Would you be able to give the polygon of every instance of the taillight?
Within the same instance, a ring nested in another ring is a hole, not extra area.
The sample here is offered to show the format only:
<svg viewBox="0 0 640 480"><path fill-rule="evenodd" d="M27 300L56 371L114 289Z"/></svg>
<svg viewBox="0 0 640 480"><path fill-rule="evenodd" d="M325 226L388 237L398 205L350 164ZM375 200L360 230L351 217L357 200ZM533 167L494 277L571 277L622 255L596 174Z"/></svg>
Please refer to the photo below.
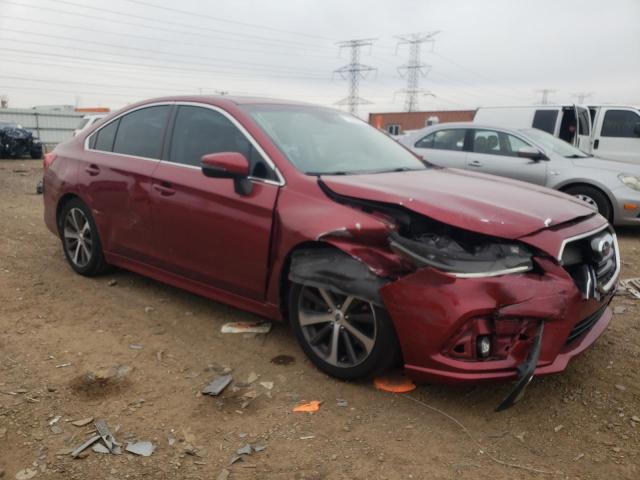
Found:
<svg viewBox="0 0 640 480"><path fill-rule="evenodd" d="M52 152L45 154L43 158L43 167L45 170L49 168L52 165L56 158L56 154Z"/></svg>

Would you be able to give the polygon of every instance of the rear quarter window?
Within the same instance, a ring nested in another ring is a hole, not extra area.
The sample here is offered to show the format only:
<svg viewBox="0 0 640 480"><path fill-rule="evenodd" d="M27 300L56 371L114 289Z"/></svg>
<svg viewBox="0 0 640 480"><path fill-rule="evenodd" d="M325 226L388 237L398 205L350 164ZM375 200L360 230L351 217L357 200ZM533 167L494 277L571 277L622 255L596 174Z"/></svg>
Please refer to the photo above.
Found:
<svg viewBox="0 0 640 480"><path fill-rule="evenodd" d="M120 119L118 119L110 123L101 129L92 136L90 143L90 147L95 150L111 152L113 151L113 147L116 134L119 125Z"/></svg>
<svg viewBox="0 0 640 480"><path fill-rule="evenodd" d="M121 154L155 159L159 159L161 155L163 138L169 115L171 108L169 105L162 105L144 108L132 112L121 117L115 140L113 147L113 152Z"/></svg>

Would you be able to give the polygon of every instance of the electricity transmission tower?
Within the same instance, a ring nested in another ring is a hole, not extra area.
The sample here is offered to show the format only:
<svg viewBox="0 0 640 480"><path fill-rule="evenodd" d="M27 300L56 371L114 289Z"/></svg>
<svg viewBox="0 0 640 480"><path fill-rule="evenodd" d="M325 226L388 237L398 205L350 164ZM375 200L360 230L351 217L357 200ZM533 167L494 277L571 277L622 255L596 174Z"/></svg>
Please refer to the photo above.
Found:
<svg viewBox="0 0 640 480"><path fill-rule="evenodd" d="M424 33L417 33L395 36L398 40L397 49L402 45L406 44L409 45L409 61L404 65L398 67L398 72L402 78L406 78L407 82L406 88L397 93L405 93L405 102L404 109L408 112L416 111L418 108L418 100L420 95L426 93L431 93L419 88L419 81L420 77L425 77L431 68L431 66L421 62L421 48L423 43L430 42L433 49L434 37L439 31Z"/></svg>
<svg viewBox="0 0 640 480"><path fill-rule="evenodd" d="M588 98L594 95L594 92L575 92L577 93L572 93L571 96L577 98L577 103L579 104L583 104L586 98Z"/></svg>
<svg viewBox="0 0 640 480"><path fill-rule="evenodd" d="M348 80L349 84L348 96L336 103L338 105L347 105L350 113L357 116L357 109L358 105L372 103L359 96L359 88L360 80L365 78L372 72L377 70L376 68L366 65L360 63L360 55L362 47L366 46L371 47L375 39L371 38L369 39L358 39L338 42L341 51L345 48L350 48L350 63L334 70L334 74L339 74L343 79Z"/></svg>
<svg viewBox="0 0 640 480"><path fill-rule="evenodd" d="M539 102L541 105L545 105L549 103L549 95L552 93L556 92L556 90L550 89L539 89L541 90L536 90L536 93L540 93L541 95L541 101Z"/></svg>

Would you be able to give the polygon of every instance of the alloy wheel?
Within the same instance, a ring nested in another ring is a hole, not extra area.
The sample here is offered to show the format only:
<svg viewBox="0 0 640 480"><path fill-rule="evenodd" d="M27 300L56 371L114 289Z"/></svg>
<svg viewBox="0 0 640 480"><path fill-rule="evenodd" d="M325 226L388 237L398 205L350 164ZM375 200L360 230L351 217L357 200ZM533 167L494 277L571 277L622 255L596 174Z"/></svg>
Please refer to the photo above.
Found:
<svg viewBox="0 0 640 480"><path fill-rule="evenodd" d="M585 194L576 194L575 197L582 201L586 203L595 210L598 211L598 205L595 200L591 197Z"/></svg>
<svg viewBox="0 0 640 480"><path fill-rule="evenodd" d="M93 246L93 241L90 222L84 212L78 208L71 208L67 213L64 220L63 227L64 244L69 258L77 268L82 268L88 265L92 258Z"/></svg>
<svg viewBox="0 0 640 480"><path fill-rule="evenodd" d="M315 354L332 366L343 368L353 367L360 364L368 358L375 346L377 330L377 325L375 309L371 303L350 295L340 295L323 288L304 286L299 297L298 306L298 319L304 338Z"/></svg>

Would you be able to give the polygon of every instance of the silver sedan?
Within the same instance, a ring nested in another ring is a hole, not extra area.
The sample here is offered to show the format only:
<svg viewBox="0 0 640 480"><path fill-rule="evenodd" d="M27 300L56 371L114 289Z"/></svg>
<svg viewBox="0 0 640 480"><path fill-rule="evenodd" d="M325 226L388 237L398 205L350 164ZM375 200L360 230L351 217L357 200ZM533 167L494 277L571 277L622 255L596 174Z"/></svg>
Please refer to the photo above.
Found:
<svg viewBox="0 0 640 480"><path fill-rule="evenodd" d="M399 139L399 141L431 163L441 166L464 169L516 179L556 189L583 200L616 225L640 225L640 166L603 159L591 156L541 130L533 129L518 130L468 123L445 123L418 130Z"/></svg>

